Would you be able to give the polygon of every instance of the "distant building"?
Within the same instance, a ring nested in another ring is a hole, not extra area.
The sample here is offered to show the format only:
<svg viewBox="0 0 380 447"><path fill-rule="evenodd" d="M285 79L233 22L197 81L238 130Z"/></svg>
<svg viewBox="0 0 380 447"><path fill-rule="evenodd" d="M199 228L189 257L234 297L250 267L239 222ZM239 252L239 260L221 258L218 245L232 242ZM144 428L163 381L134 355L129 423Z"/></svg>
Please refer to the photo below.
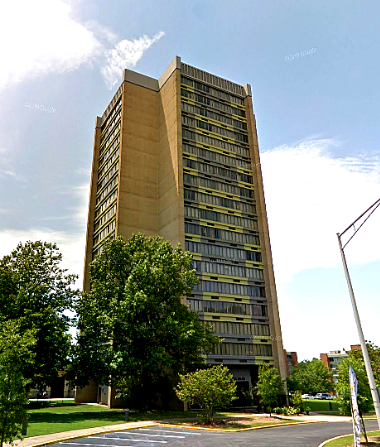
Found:
<svg viewBox="0 0 380 447"><path fill-rule="evenodd" d="M297 352L288 352L285 350L284 349L284 353L286 360L286 368L287 376L292 375L293 373L293 369L298 363L298 359Z"/></svg>
<svg viewBox="0 0 380 447"><path fill-rule="evenodd" d="M320 353L320 359L333 374L334 383L338 383L338 378L339 366L345 358L349 357L345 350L341 351L337 350L335 351L331 351L328 353ZM361 349L361 345L350 345L350 349L353 350L357 349Z"/></svg>

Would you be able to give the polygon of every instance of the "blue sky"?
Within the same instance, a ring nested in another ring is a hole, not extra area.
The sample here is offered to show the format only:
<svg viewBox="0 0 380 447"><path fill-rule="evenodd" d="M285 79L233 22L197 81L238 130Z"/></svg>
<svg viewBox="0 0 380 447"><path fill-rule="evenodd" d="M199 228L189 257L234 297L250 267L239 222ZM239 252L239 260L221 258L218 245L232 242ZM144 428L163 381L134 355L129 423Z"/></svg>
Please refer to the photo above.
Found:
<svg viewBox="0 0 380 447"><path fill-rule="evenodd" d="M95 116L101 115L121 81L122 68L130 68L158 79L176 54L185 62L241 84L251 83L257 124L284 343L285 349L299 352L299 359L318 357L320 352L345 348L357 343L358 339L339 255L336 233L341 231L380 196L379 56L380 36L379 30L380 2L368 0L364 3L350 0L316 1L237 0L233 2L221 0L110 1L80 0L14 0L3 5L0 20L0 105L0 256L9 253L19 240L36 239L55 240L61 248L66 266L81 275L83 268L84 245ZM380 213L379 209L347 247L347 256L366 338L380 345L379 333Z"/></svg>

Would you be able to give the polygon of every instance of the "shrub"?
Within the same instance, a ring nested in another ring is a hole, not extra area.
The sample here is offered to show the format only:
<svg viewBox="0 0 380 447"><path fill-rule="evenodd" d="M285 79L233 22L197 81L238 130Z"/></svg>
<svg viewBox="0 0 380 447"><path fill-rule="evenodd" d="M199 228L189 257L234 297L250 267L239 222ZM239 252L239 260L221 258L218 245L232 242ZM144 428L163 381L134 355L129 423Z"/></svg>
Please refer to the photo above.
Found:
<svg viewBox="0 0 380 447"><path fill-rule="evenodd" d="M303 403L302 394L300 390L297 390L293 395L291 398L291 402L293 407L297 410L297 413L295 414L299 414L303 412Z"/></svg>
<svg viewBox="0 0 380 447"><path fill-rule="evenodd" d="M235 396L237 387L235 382L227 367L223 367L223 365L218 365L208 369L198 371L184 375L180 375L180 382L177 387L176 393L179 399L190 404L198 404L203 411L202 417L205 422L211 422L215 409L228 406L234 400L238 398Z"/></svg>
<svg viewBox="0 0 380 447"><path fill-rule="evenodd" d="M287 407L287 411L289 415L299 414L301 412L297 409L299 408L293 407L289 407L288 409Z"/></svg>

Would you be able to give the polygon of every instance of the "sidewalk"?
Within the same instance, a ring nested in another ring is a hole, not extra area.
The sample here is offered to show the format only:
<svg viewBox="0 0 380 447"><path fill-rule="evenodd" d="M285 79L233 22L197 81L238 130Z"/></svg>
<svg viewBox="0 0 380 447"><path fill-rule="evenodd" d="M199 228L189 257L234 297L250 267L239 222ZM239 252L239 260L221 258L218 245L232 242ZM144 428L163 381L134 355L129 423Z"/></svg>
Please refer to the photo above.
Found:
<svg viewBox="0 0 380 447"><path fill-rule="evenodd" d="M66 440L98 434L109 433L109 432L139 428L149 427L159 425L157 422L149 421L142 421L138 422L130 422L113 425L96 427L87 429L76 430L33 437L25 438L22 440L16 440L11 444L5 442L5 447L17 446L18 447L33 447L60 442Z"/></svg>
<svg viewBox="0 0 380 447"><path fill-rule="evenodd" d="M352 418L350 416L334 415L329 415L314 413L312 413L308 415L297 415L281 416L282 419L291 419L299 421L308 422L351 422Z"/></svg>

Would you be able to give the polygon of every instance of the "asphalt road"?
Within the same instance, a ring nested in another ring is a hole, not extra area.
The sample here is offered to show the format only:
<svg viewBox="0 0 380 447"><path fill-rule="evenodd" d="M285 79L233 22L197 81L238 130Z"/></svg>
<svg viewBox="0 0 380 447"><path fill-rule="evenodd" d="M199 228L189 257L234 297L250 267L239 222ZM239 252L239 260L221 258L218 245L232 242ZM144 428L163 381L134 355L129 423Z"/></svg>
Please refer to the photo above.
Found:
<svg viewBox="0 0 380 447"><path fill-rule="evenodd" d="M352 424L347 422L339 422L337 423L322 423L286 426L267 429L228 433L184 429L161 426L122 431L86 437L53 444L57 447L175 447L203 447L207 446L228 447L246 446L253 447L316 447L325 440L338 435L352 433ZM366 421L366 427L368 431L378 429L377 421Z"/></svg>

